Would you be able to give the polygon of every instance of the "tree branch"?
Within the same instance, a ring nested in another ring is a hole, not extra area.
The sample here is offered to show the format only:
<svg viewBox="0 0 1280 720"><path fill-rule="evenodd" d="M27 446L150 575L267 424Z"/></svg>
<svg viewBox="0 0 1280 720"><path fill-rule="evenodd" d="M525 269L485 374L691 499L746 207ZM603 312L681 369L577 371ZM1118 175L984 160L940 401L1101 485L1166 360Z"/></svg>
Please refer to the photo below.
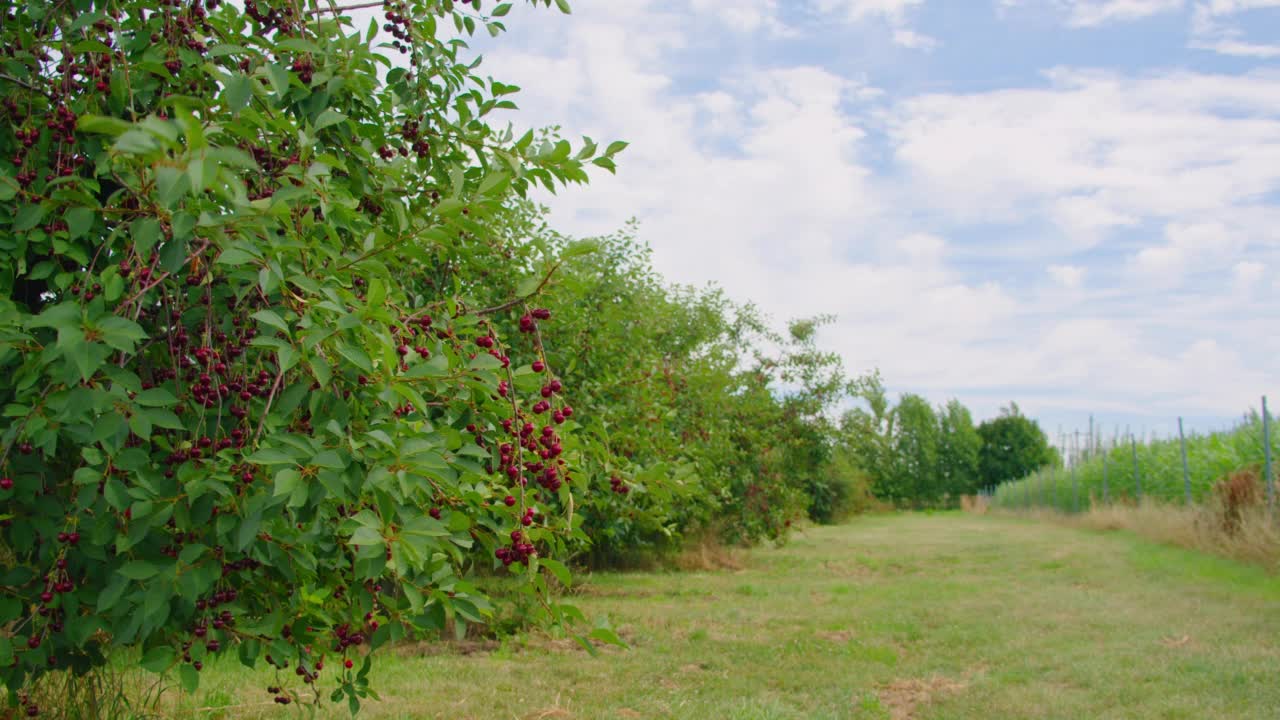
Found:
<svg viewBox="0 0 1280 720"><path fill-rule="evenodd" d="M309 10L307 14L312 15L319 15L327 13L338 14L347 11L382 7L385 3L381 0L375 0L375 1L359 3L343 6L335 6L327 8L316 8Z"/></svg>
<svg viewBox="0 0 1280 720"><path fill-rule="evenodd" d="M475 314L482 316L504 311L522 303L531 298L539 294L551 279L554 274L559 268L561 263L557 262L550 269L533 291L525 295L517 297L498 305L482 309L475 311Z"/></svg>

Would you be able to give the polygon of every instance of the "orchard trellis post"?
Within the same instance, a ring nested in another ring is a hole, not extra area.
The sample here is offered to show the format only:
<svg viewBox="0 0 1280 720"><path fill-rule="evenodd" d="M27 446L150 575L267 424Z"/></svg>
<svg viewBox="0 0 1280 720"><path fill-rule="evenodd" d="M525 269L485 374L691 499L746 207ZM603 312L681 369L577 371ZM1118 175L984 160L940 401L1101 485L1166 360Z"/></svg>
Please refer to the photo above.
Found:
<svg viewBox="0 0 1280 720"><path fill-rule="evenodd" d="M1135 435L1130 435L1134 474L1135 496L1136 501L1140 504L1142 493L1140 469Z"/></svg>
<svg viewBox="0 0 1280 720"><path fill-rule="evenodd" d="M1079 431L1076 431L1073 442L1071 468L1072 492L1072 511L1078 513L1080 509L1079 504L1079 490L1077 472L1076 466L1080 456L1079 437Z"/></svg>
<svg viewBox="0 0 1280 720"><path fill-rule="evenodd" d="M1104 451L1102 454L1102 484L1103 504L1105 505L1109 503L1108 465L1109 453Z"/></svg>
<svg viewBox="0 0 1280 720"><path fill-rule="evenodd" d="M1056 508L1058 496L1057 488L1056 467L1051 464L1050 467L1050 482L1052 497L1049 504L1052 507Z"/></svg>
<svg viewBox="0 0 1280 720"><path fill-rule="evenodd" d="M1189 507L1192 503L1192 497L1188 459L1186 442L1183 424L1183 418L1178 417L1178 426L1183 474L1185 495L1185 501Z"/></svg>
<svg viewBox="0 0 1280 720"><path fill-rule="evenodd" d="M1271 453L1271 446L1269 434L1269 415L1267 407L1267 399L1264 395L1261 400L1263 437L1264 461L1264 473L1266 481L1268 506L1273 507L1275 493L1274 486L1274 479L1272 474Z"/></svg>

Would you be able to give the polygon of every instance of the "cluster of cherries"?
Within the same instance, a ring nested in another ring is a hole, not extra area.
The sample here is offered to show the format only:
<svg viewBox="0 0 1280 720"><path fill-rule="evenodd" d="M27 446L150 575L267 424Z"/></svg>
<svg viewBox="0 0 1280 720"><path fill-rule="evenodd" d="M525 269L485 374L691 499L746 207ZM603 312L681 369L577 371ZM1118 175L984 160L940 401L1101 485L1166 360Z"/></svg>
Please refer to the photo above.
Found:
<svg viewBox="0 0 1280 720"><path fill-rule="evenodd" d="M313 78L315 68L311 57L308 55L302 57L296 58L291 65L291 69L297 74L301 82L305 85L310 85Z"/></svg>
<svg viewBox="0 0 1280 720"><path fill-rule="evenodd" d="M511 541L509 545L498 547L495 551L495 555L506 567L517 562L528 565L529 559L537 554L536 547L531 543L527 542L521 530L512 530L510 537ZM528 515L531 522L532 516ZM526 512L532 512L532 508Z"/></svg>
<svg viewBox="0 0 1280 720"><path fill-rule="evenodd" d="M630 492L630 487L624 480L616 476L611 476L609 480L612 492L619 494L625 495Z"/></svg>
<svg viewBox="0 0 1280 720"><path fill-rule="evenodd" d="M405 119L401 127L401 135L404 141L419 158L427 158L430 151L430 145L426 140L421 138L421 117ZM402 156L407 155L407 151L403 145L400 150Z"/></svg>
<svg viewBox="0 0 1280 720"><path fill-rule="evenodd" d="M39 716L40 712L39 706L29 697L25 691L20 691L18 694L19 703L24 708L24 712L27 717L34 718Z"/></svg>
<svg viewBox="0 0 1280 720"><path fill-rule="evenodd" d="M76 174L86 161L86 157L82 154L69 151L63 145L75 142L74 134L78 117L64 104L60 104L46 120L45 125L50 132L52 140L60 144L52 165L44 177L45 182L49 182L59 177L68 177ZM11 158L12 164L19 169L15 177L21 187L28 188L38 177L36 169L28 165L31 151L39 140L40 132L35 126L16 131L15 135L21 146Z"/></svg>
<svg viewBox="0 0 1280 720"><path fill-rule="evenodd" d="M407 13L407 4L397 0L387 0L383 6L385 10L384 16L387 22L383 26L383 30L391 34L394 39L392 45L398 52L405 53L412 47L412 22Z"/></svg>
<svg viewBox="0 0 1280 720"><path fill-rule="evenodd" d="M268 3L265 11L258 0L245 0L245 13L262 26L262 33L275 32L280 35L288 36L292 34L298 19L292 5L287 3L281 8L271 7Z"/></svg>

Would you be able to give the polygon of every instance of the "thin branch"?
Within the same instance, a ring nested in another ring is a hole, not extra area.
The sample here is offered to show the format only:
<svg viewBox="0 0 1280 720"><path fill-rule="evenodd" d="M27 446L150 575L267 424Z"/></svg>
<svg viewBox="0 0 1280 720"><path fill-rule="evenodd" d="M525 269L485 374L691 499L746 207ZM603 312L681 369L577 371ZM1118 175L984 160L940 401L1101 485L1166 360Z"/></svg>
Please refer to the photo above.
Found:
<svg viewBox="0 0 1280 720"><path fill-rule="evenodd" d="M385 3L381 0L375 0L370 2L366 2L343 6L332 6L328 8L314 8L306 12L309 15L319 15L327 13L337 14L348 11L382 7Z"/></svg>
<svg viewBox="0 0 1280 720"><path fill-rule="evenodd" d="M558 262L553 265L533 291L523 296L519 296L501 304L487 308L477 310L474 314L482 316L501 312L516 306L539 294L549 282L562 263Z"/></svg>
<svg viewBox="0 0 1280 720"><path fill-rule="evenodd" d="M121 303L121 306L127 306L138 300L149 291L154 288L172 275L170 272L163 272L140 290L133 296ZM188 255L183 264L188 266L195 257L201 255L210 246L210 242L206 238L197 249Z"/></svg>
<svg viewBox="0 0 1280 720"><path fill-rule="evenodd" d="M51 100L57 99L53 94L28 82L5 73L0 73L0 80L5 80L42 95Z"/></svg>
<svg viewBox="0 0 1280 720"><path fill-rule="evenodd" d="M266 421L268 417L271 406L283 380L285 373L281 371L277 374L263 411L261 419L253 440L252 447L256 448L259 440L264 429Z"/></svg>

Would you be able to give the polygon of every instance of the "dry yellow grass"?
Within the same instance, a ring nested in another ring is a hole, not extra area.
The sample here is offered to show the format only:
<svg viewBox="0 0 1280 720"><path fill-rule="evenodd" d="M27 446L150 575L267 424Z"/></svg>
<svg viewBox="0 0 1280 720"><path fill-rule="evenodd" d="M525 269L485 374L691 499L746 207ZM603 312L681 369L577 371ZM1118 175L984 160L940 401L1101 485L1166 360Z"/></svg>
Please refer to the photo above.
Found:
<svg viewBox="0 0 1280 720"><path fill-rule="evenodd" d="M1073 527L1097 530L1124 530L1154 541L1210 553L1263 566L1274 572L1280 572L1280 517L1262 506L1244 508L1240 513L1238 528L1233 531L1226 530L1222 509L1214 504L1189 507L1145 501L1140 504L1095 505L1086 512L1078 514L1066 514L1049 509L1038 509L1027 511L1000 511L1005 514L1034 518ZM985 513L988 508L974 509L966 508L972 512Z"/></svg>

